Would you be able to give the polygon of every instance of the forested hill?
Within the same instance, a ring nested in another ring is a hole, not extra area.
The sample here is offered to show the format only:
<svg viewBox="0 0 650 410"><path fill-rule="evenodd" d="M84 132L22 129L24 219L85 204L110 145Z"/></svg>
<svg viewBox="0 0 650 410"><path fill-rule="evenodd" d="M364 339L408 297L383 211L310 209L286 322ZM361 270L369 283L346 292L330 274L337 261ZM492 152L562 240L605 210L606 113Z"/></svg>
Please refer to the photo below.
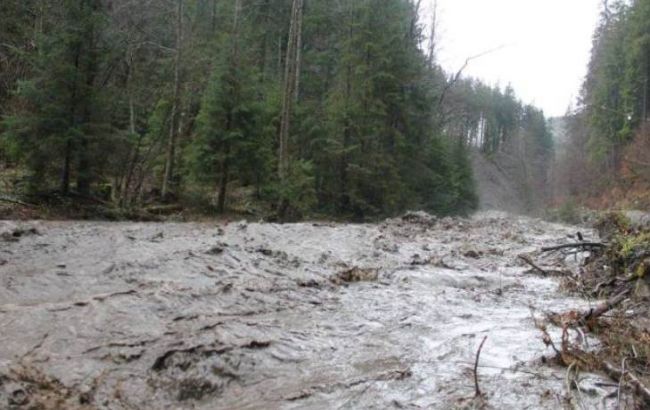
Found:
<svg viewBox="0 0 650 410"><path fill-rule="evenodd" d="M490 161L507 164L505 175L512 175L529 209L545 196L547 168L552 156L552 143L543 113L518 101L513 90L490 87L456 73L444 73L436 59L435 23L432 30L424 29L425 14L416 0L369 0L334 2L327 0L3 0L0 4L0 103L2 119L0 146L1 195L37 199L53 195L98 198L117 207L135 208L159 202L214 209L274 213L286 218L318 214L364 219L418 208L441 214L464 214L479 206L468 152L479 151Z"/></svg>
<svg viewBox="0 0 650 410"><path fill-rule="evenodd" d="M650 210L650 104L650 1L645 0L603 2L601 18L594 34L591 59L578 106L564 120L568 138L559 153L556 182L557 200L597 207L620 206Z"/></svg>

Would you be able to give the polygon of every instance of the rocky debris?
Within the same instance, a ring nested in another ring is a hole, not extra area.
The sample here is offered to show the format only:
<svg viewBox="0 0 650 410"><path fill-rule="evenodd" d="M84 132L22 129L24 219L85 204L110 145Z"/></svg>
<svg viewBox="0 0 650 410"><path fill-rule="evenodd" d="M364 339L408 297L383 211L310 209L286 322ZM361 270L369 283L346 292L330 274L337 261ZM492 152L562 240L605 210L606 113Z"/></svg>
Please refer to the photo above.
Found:
<svg viewBox="0 0 650 410"><path fill-rule="evenodd" d="M289 261L289 256L286 251L281 251L275 250L262 246L255 249L254 252L256 252L264 256L277 259L284 261Z"/></svg>
<svg viewBox="0 0 650 410"><path fill-rule="evenodd" d="M216 256L219 255L223 254L226 246L224 245L217 245L212 247L204 253L206 253L208 255Z"/></svg>
<svg viewBox="0 0 650 410"><path fill-rule="evenodd" d="M92 398L92 391L88 390L84 392L66 387L61 381L46 375L32 365L23 364L13 368L9 374L4 376L0 375L0 408L5 408L9 410L29 409L50 410L68 409L73 410L90 410L96 407L88 405Z"/></svg>
<svg viewBox="0 0 650 410"><path fill-rule="evenodd" d="M21 384L10 382L4 386L5 395L7 396L6 404L10 406L24 406L29 404L29 395Z"/></svg>
<svg viewBox="0 0 650 410"><path fill-rule="evenodd" d="M412 256L411 262L410 260L409 265L414 266L423 266L428 265L434 263L434 257L424 257L418 253L417 253Z"/></svg>
<svg viewBox="0 0 650 410"><path fill-rule="evenodd" d="M421 225L429 228L433 228L437 222L437 218L434 216L422 211L418 211L416 212L412 211L408 212L401 217L401 220L408 223L413 224Z"/></svg>
<svg viewBox="0 0 650 410"><path fill-rule="evenodd" d="M0 230L0 240L7 242L18 242L22 237L30 236L39 235L39 231L33 227L12 227L10 226Z"/></svg>
<svg viewBox="0 0 650 410"><path fill-rule="evenodd" d="M464 252L463 256L467 258L476 259L480 259L482 256L482 252L477 251L472 249L468 250L469 251Z"/></svg>
<svg viewBox="0 0 650 410"><path fill-rule="evenodd" d="M347 283L362 282L366 282L377 281L379 274L379 270L374 268L365 268L353 267L353 268L345 270L336 274L331 280L335 284Z"/></svg>
<svg viewBox="0 0 650 410"><path fill-rule="evenodd" d="M229 346L217 342L206 346L202 345L181 349L175 349L169 350L160 355L154 362L151 369L154 373L151 377L150 382L157 390L161 389L167 394L171 394L180 402L192 400L199 401L208 395L216 396L233 382L240 381L243 370L254 371L255 360L241 351L265 349L271 345L271 341L261 341L253 340L240 346Z"/></svg>
<svg viewBox="0 0 650 410"><path fill-rule="evenodd" d="M297 283L298 286L304 288L320 288L324 285L322 283L314 279L309 279L307 280L298 280Z"/></svg>

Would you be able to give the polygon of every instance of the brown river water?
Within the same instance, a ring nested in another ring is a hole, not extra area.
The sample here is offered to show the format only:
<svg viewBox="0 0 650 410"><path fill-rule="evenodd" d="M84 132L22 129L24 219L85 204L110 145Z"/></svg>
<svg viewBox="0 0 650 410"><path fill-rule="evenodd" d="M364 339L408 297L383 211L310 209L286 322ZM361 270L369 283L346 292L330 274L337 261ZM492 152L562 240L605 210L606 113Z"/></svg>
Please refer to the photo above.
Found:
<svg viewBox="0 0 650 410"><path fill-rule="evenodd" d="M576 228L494 213L466 219L434 219L421 213L376 224L326 224L206 223L0 222L0 408L91 409L312 409L418 408L445 409L461 407L474 395L473 367L478 344L487 335L478 370L481 390L487 395L488 407L499 409L556 409L565 407L566 370L543 364L541 358L552 356L533 320L547 312L587 307L587 302L561 293L557 279L537 277L518 261L516 255L567 240ZM583 374L580 381L583 408L613 408L617 400L605 398L617 389L597 375Z"/></svg>

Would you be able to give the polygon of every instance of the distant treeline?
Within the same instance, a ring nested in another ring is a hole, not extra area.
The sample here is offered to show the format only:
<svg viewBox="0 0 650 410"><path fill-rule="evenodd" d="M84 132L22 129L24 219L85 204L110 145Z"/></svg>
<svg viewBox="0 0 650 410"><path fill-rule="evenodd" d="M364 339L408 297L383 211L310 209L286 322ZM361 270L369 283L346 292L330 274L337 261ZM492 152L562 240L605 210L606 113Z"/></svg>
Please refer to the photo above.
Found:
<svg viewBox="0 0 650 410"><path fill-rule="evenodd" d="M440 214L462 214L476 209L478 202L468 153L473 148L491 155L507 149L525 160L542 158L541 165L530 168L529 180L544 179L552 143L542 112L520 103L511 88L500 90L463 77L462 72L446 74L436 62L435 30L425 32L419 0L368 0L333 2L329 0L3 0L0 4L0 158L4 177L11 174L12 184L4 184L16 194L53 191L105 198L122 207L134 207L157 201L205 205L221 212L252 203L285 217L318 214L368 218L417 208Z"/></svg>
<svg viewBox="0 0 650 410"><path fill-rule="evenodd" d="M594 34L592 52L587 74L577 106L565 119L568 139L564 145L558 171L558 193L561 198L588 201L600 200L596 205L614 205L623 199L631 201L622 205L650 207L650 199L647 194L650 187L650 130L648 120L650 116L650 0L635 0L631 1L604 1L600 21Z"/></svg>

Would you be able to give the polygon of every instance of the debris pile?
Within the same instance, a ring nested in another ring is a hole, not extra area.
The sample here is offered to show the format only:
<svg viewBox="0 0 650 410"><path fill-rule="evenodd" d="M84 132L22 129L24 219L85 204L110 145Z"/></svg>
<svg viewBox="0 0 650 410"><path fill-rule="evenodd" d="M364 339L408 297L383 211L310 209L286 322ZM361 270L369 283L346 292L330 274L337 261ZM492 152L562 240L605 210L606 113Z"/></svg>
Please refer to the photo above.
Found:
<svg viewBox="0 0 650 410"><path fill-rule="evenodd" d="M567 381L572 372L600 370L614 379L619 386L616 397L618 405L625 405L629 408L647 408L650 404L650 232L645 225L634 225L626 216L619 213L610 213L601 217L595 225L602 242L586 242L580 232L577 236L579 241L542 249L546 265L562 266L562 270L541 267L528 255L519 256L536 272L545 275L552 274L561 275L564 289L594 301L593 306L584 311L574 310L558 314L549 314L547 322L537 324L543 332L545 344L552 346L556 353L556 362L568 367ZM555 342L549 334L548 327L551 323L562 330L561 342ZM596 336L600 342L595 348L589 345L589 335ZM573 399L579 402L579 393Z"/></svg>

